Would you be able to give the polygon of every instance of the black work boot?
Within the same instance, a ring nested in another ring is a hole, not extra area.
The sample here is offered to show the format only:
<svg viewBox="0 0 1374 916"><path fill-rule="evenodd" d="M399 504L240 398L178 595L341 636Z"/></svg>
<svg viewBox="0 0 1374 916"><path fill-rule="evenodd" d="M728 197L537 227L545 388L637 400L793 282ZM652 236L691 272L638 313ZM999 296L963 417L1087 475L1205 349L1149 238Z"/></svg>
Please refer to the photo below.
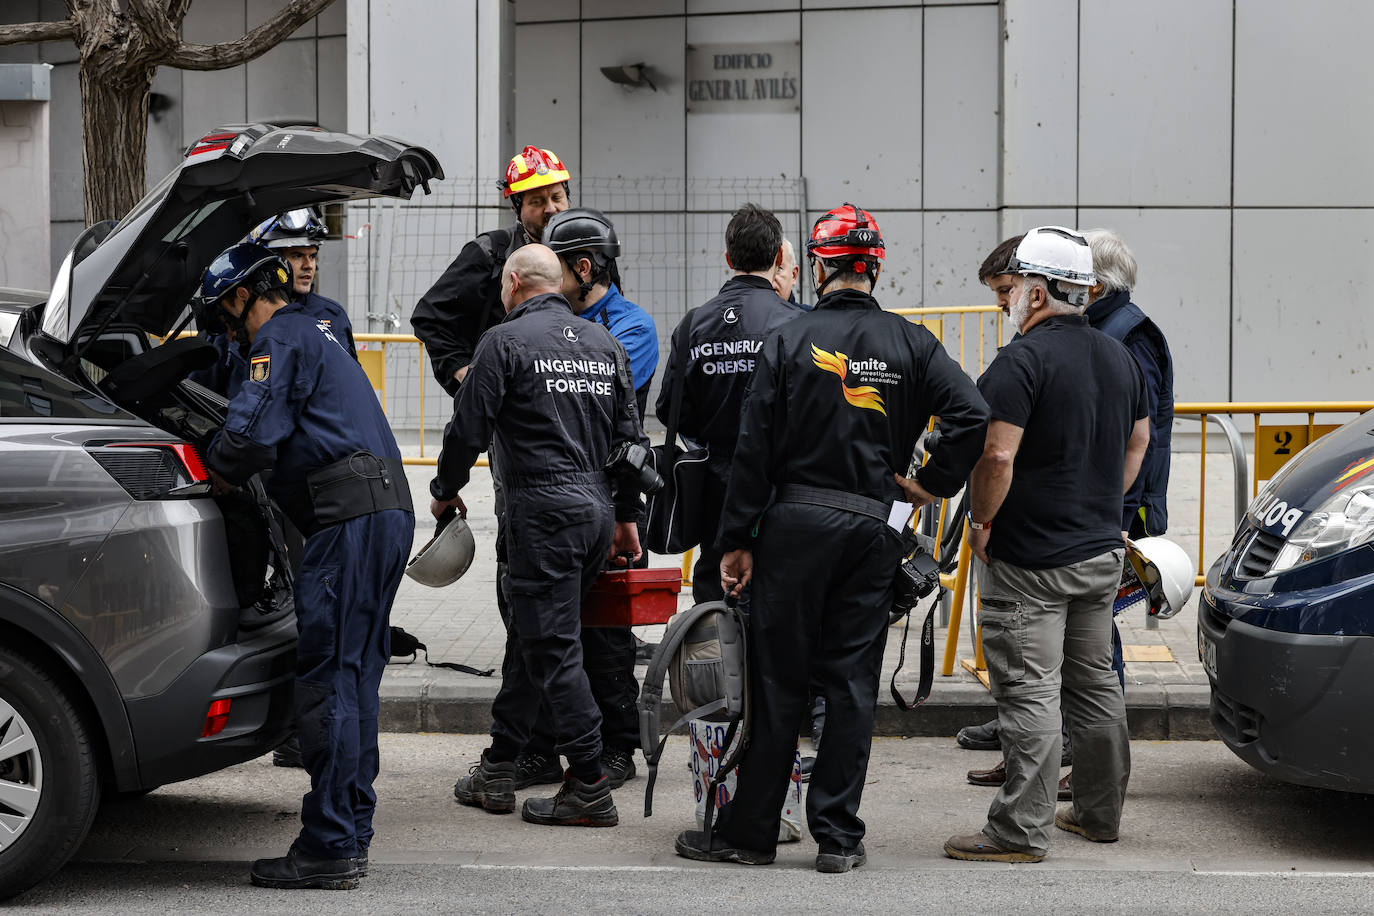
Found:
<svg viewBox="0 0 1374 916"><path fill-rule="evenodd" d="M618 813L611 796L611 781L609 776L604 774L600 780L591 784L584 783L569 773L556 795L551 798L532 798L525 801L522 808L522 818L528 822L545 825L568 826L609 827L618 825Z"/></svg>
<svg viewBox="0 0 1374 916"><path fill-rule="evenodd" d="M675 850L678 855L691 860L717 862L733 862L746 865L765 865L773 863L776 857L776 851L752 850L736 847L716 833L712 835L708 845L705 831L690 830L679 833L675 842Z"/></svg>
<svg viewBox="0 0 1374 916"><path fill-rule="evenodd" d="M537 784L558 784L562 782L564 773L557 754L550 756L542 753L525 751L519 754L514 760L515 772L513 787L517 791Z"/></svg>
<svg viewBox="0 0 1374 916"><path fill-rule="evenodd" d="M485 750L479 762L471 767L469 775L459 780L454 787L455 798L462 804L481 808L492 813L512 813L515 809L514 778L516 770L514 762L494 763L487 759Z"/></svg>
<svg viewBox="0 0 1374 916"><path fill-rule="evenodd" d="M356 858L328 859L313 858L301 853L293 843L285 857L260 859L253 862L250 871L251 884L261 887L277 889L313 889L346 890L357 887L364 871Z"/></svg>
<svg viewBox="0 0 1374 916"><path fill-rule="evenodd" d="M974 750L996 750L1001 748L998 720L994 719L981 725L969 726L960 729L956 736L956 741L961 747Z"/></svg>
<svg viewBox="0 0 1374 916"><path fill-rule="evenodd" d="M274 766L289 768L303 768L300 745L298 736L293 734L287 741L274 750L272 762Z"/></svg>
<svg viewBox="0 0 1374 916"><path fill-rule="evenodd" d="M606 776L610 778L610 789L617 789L622 787L627 780L632 779L636 776L636 770L633 758L633 750L628 751L617 748L605 747L600 758L601 767Z"/></svg>
<svg viewBox="0 0 1374 916"><path fill-rule="evenodd" d="M833 844L821 844L815 862L815 870L822 873L844 873L865 865L867 861L866 853L861 840L852 851L845 852Z"/></svg>

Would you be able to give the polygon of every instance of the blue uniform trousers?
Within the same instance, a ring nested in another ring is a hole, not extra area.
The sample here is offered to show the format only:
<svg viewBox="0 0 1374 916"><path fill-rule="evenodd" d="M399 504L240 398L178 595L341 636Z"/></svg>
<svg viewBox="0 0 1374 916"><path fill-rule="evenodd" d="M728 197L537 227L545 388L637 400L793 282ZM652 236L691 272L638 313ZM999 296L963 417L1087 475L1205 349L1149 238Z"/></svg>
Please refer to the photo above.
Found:
<svg viewBox="0 0 1374 916"><path fill-rule="evenodd" d="M302 798L302 830L296 844L307 855L326 858L354 857L366 851L373 835L372 818L377 799L372 786L378 771L378 688L389 654L389 614L412 545L415 521L413 513L393 508L326 527L306 540L296 584L296 612L299 631L296 690L296 715L303 763L311 777L311 790Z"/></svg>

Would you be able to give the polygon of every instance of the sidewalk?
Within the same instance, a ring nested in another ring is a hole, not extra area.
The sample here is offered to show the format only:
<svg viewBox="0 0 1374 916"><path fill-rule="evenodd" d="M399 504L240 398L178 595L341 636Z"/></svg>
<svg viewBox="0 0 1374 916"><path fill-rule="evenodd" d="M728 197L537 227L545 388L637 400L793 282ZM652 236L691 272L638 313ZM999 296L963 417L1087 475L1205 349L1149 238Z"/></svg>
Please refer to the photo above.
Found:
<svg viewBox="0 0 1374 916"><path fill-rule="evenodd" d="M463 494L477 545L477 556L469 572L454 585L436 591L404 578L390 618L429 647L432 659L498 670L486 679L425 665L422 658L409 665L397 662L388 666L381 687L381 727L383 731L485 733L490 725L490 704L497 691L505 637L495 601L495 525L490 478L486 468L477 468ZM1216 737L1208 721L1209 688L1197 652L1195 599L1180 615L1149 628L1142 612L1116 618L1127 650L1127 705L1133 739L1210 739ZM885 655L875 734L891 736L950 736L962 726L989 720L996 709L984 685L957 662L952 676L939 675L948 630L936 629L936 676L930 699L918 711L904 712L894 705L886 685L897 665L902 628L891 628ZM1197 497L1182 483L1171 487L1170 500L1176 519L1171 532L1191 555L1196 552ZM407 470L417 509L416 550L433 535L427 497L432 468L415 466ZM919 617L913 620L906 664L897 682L905 697L914 694L919 670ZM1224 549L1232 523L1229 505L1209 511L1207 545ZM1196 455L1176 455L1174 478L1196 491ZM958 659L973 658L966 607L959 634ZM652 556L653 567L681 567L681 556ZM662 626L635 628L641 639L657 642ZM690 591L685 589L678 607L691 607Z"/></svg>

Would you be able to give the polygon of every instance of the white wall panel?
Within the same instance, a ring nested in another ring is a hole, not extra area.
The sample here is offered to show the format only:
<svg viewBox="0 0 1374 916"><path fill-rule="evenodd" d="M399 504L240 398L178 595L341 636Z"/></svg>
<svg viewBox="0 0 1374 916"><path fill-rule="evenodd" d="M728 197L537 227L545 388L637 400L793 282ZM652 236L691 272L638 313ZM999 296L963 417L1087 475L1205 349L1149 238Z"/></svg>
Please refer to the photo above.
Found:
<svg viewBox="0 0 1374 916"><path fill-rule="evenodd" d="M682 18L587 22L583 24L582 85L582 174L604 177L682 177L685 147L683 94L685 62L685 24ZM600 67L643 61L650 63L662 78L656 92L646 88L630 89L610 82L600 72Z"/></svg>
<svg viewBox="0 0 1374 916"><path fill-rule="evenodd" d="M1238 210L1235 215L1233 396L1250 400L1366 399L1374 383L1374 354L1370 354L1374 330L1374 311L1368 307L1369 291L1374 285L1374 210Z"/></svg>
<svg viewBox="0 0 1374 916"><path fill-rule="evenodd" d="M952 212L927 211L923 214L924 232L923 306L931 307L992 304L993 298L989 290L978 281L977 272L983 260L1001 239L997 229L997 214L991 211L979 212L960 211Z"/></svg>
<svg viewBox="0 0 1374 916"><path fill-rule="evenodd" d="M848 200L868 209L880 207L920 209L921 205L921 112L922 70L921 9L872 10L859 15L849 11L808 12L803 15L803 61L802 166L808 179L809 203L823 212ZM850 71L839 64L862 49L861 84L838 76Z"/></svg>
<svg viewBox="0 0 1374 916"><path fill-rule="evenodd" d="M398 136L428 148L439 158L449 176L488 174L496 162L478 162L475 123L479 55L470 47L457 46L450 40L416 40L416 24L421 21L428 36L466 36L472 33L477 24L475 0L427 0L423 3L372 3L370 10L371 33L368 37L371 70L370 131Z"/></svg>
<svg viewBox="0 0 1374 916"><path fill-rule="evenodd" d="M800 173L800 110L773 112L728 112L712 113L688 112L686 116L687 172L694 177L798 177ZM800 18L796 13L708 17L692 17L687 20L687 41L689 45L728 43L795 41L800 39Z"/></svg>
<svg viewBox="0 0 1374 916"><path fill-rule="evenodd" d="M286 4L281 0L245 0L246 6L247 23L249 29L255 28L277 13ZM292 38L314 38L316 34L316 28L315 19L314 17L289 36Z"/></svg>
<svg viewBox="0 0 1374 916"><path fill-rule="evenodd" d="M218 0L218 2L201 2L192 4L183 23L183 35L185 40L193 43L208 44L234 40L243 36L247 30L246 5L245 0Z"/></svg>
<svg viewBox="0 0 1374 916"><path fill-rule="evenodd" d="M953 208L991 208L997 206L999 19L996 6L927 8L924 21L924 207L928 209Z"/></svg>
<svg viewBox="0 0 1374 916"><path fill-rule="evenodd" d="M288 41L279 44L247 65L246 92L246 114L249 122L270 121L304 123L314 123L318 116L316 101L317 72L316 61L316 43L313 39Z"/></svg>
<svg viewBox="0 0 1374 916"><path fill-rule="evenodd" d="M520 25L516 27L515 106L515 145L517 149L532 145L552 149L563 157L576 176L582 174L585 168L580 160L580 98L579 25L575 22Z"/></svg>
<svg viewBox="0 0 1374 916"><path fill-rule="evenodd" d="M1134 0L1096 0L1082 5L1080 30L1079 205L1225 205L1230 198L1231 0L1155 0L1147 5Z"/></svg>
<svg viewBox="0 0 1374 916"><path fill-rule="evenodd" d="M516 0L516 19L519 23L539 21L577 19L579 15L579 0Z"/></svg>
<svg viewBox="0 0 1374 916"><path fill-rule="evenodd" d="M1075 229L1077 218L1075 209L1065 208L1007 208L1000 211L1000 230L994 244L1014 235L1021 234L1034 227L1045 225L1055 225Z"/></svg>
<svg viewBox="0 0 1374 916"><path fill-rule="evenodd" d="M582 0L581 5L583 19L590 19L616 17L622 18L633 17L643 17L653 15L682 15L684 11L684 0Z"/></svg>
<svg viewBox="0 0 1374 916"><path fill-rule="evenodd" d="M878 223L884 238L886 254L874 295L885 308L919 307L922 290L924 237L923 232L923 216L919 211L905 210L882 211L873 209L870 204L868 208ZM801 283L810 283L804 256ZM821 211L813 214L812 220L820 215Z"/></svg>
<svg viewBox="0 0 1374 916"><path fill-rule="evenodd" d="M1230 213L1222 209L1083 209L1080 213L1081 228L1109 228L1122 237L1138 262L1138 278L1132 299L1159 325L1169 343L1175 365L1175 387L1179 401L1227 400L1229 373L1226 361L1230 300L1229 252L1230 248ZM1253 399L1248 391L1237 389L1234 396L1240 400Z"/></svg>
<svg viewBox="0 0 1374 916"><path fill-rule="evenodd" d="M331 130L341 131L347 128L347 42L345 36L320 38L317 47L317 60L319 73L317 106L319 125Z"/></svg>
<svg viewBox="0 0 1374 916"><path fill-rule="evenodd" d="M182 84L183 124L183 138L187 146L216 127L224 124L244 122L247 118L246 67L240 66L226 70L212 71L184 71Z"/></svg>
<svg viewBox="0 0 1374 916"><path fill-rule="evenodd" d="M1078 72L1076 46L1078 0L1005 0L1003 33L1003 205L1021 207L1062 206L1076 204L1077 90Z"/></svg>
<svg viewBox="0 0 1374 916"><path fill-rule="evenodd" d="M1374 146L1374 123L1368 99L1374 80L1374 56L1368 52L1368 37L1374 29L1374 5L1360 0L1310 0L1304 3L1239 3L1236 11L1235 204L1245 206L1374 205L1374 169L1370 168L1369 152Z"/></svg>

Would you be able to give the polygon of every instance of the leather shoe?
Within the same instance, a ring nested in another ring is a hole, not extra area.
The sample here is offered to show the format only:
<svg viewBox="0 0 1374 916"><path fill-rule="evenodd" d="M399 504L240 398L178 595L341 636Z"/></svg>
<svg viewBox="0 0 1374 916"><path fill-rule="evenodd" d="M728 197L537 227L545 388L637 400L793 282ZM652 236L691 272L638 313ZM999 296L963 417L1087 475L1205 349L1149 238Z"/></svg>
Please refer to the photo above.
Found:
<svg viewBox="0 0 1374 916"><path fill-rule="evenodd" d="M998 721L995 717L992 721L980 725L968 726L960 729L956 736L956 742L962 747L973 750L997 750L1001 748Z"/></svg>
<svg viewBox="0 0 1374 916"><path fill-rule="evenodd" d="M1077 834L1093 842L1102 843L1110 843L1118 841L1118 834L1104 835L1092 835L1076 820L1072 806L1068 806L1059 810L1056 814L1054 822L1057 828Z"/></svg>
<svg viewBox="0 0 1374 916"><path fill-rule="evenodd" d="M715 862L731 862L747 865L765 865L773 863L777 854L773 851L749 850L733 846L718 834L713 834L708 845L705 832L692 830L680 832L675 841L675 850L678 855L693 860Z"/></svg>
<svg viewBox="0 0 1374 916"><path fill-rule="evenodd" d="M972 785L988 787L1000 787L1005 783L1006 777L1005 763L1001 762L991 769L981 770L969 770L966 775L967 781ZM1059 780L1057 791L1057 800L1062 801L1071 801L1073 797L1070 782L1071 772Z"/></svg>
<svg viewBox="0 0 1374 916"><path fill-rule="evenodd" d="M357 887L363 871L357 858L325 859L306 856L293 844L285 857L260 859L253 862L250 871L251 884L261 887L277 889L313 889L346 890Z"/></svg>
<svg viewBox="0 0 1374 916"><path fill-rule="evenodd" d="M866 853L861 840L852 851L848 853L841 852L833 847L823 846L816 857L815 868L817 872L826 873L844 873L867 864Z"/></svg>
<svg viewBox="0 0 1374 916"><path fill-rule="evenodd" d="M977 834L951 837L944 845L944 854L951 858L967 861L985 861L1015 863L1033 863L1043 861L1044 855L1010 849L1002 847L981 832Z"/></svg>

